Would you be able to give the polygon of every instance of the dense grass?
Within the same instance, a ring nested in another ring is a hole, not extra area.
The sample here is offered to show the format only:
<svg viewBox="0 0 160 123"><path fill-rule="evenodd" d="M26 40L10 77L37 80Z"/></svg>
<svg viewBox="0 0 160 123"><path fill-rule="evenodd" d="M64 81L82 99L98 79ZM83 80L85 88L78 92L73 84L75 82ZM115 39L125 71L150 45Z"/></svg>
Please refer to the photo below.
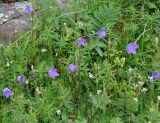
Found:
<svg viewBox="0 0 160 123"><path fill-rule="evenodd" d="M160 45L159 41L160 35L160 1L156 0L153 1L145 0L89 0L85 2L78 0L69 3L69 6L62 9L59 8L54 0L47 0L42 2L33 2L33 8L37 8L38 16L34 15L33 24L33 30L27 33L21 32L18 39L14 43L10 44L4 49L1 45L0 52L0 91L2 92L4 87L8 87L13 91L14 95L7 99L0 92L0 122L5 123L160 123L160 100L156 97L160 96L160 80L153 80L151 74L155 71L160 73ZM133 41L139 45L136 55L127 54L126 49L126 45ZM47 75L50 68L57 68L59 76L53 79ZM107 36L101 40L96 33L101 27L105 28L107 32ZM85 47L78 47L77 40L83 36L87 39ZM78 65L78 70L71 74L67 68L70 63ZM21 84L17 82L17 78L20 74L25 76L25 82Z"/></svg>

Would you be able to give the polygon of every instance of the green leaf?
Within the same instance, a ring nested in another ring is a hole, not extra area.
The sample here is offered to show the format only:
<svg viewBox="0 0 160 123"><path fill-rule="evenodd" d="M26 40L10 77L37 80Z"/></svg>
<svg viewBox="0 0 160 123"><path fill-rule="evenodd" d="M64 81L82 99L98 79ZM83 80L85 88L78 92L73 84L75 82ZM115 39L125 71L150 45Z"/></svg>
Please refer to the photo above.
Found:
<svg viewBox="0 0 160 123"><path fill-rule="evenodd" d="M98 47L95 48L95 49L100 56L103 57L103 53L101 49Z"/></svg>
<svg viewBox="0 0 160 123"><path fill-rule="evenodd" d="M104 24L113 23L119 20L120 15L121 11L120 13L120 9L119 7L115 7L111 4L110 3L107 7L107 5L103 5L99 6L98 10L94 11L93 14L94 18L90 19L92 20L90 21L94 23L94 25L99 25ZM97 22L98 20L98 24Z"/></svg>

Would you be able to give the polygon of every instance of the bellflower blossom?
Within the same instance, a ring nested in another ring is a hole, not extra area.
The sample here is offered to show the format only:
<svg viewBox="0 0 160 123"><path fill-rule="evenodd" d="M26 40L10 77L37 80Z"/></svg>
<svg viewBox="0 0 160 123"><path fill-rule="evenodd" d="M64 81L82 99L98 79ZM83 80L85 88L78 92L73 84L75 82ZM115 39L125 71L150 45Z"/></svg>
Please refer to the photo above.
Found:
<svg viewBox="0 0 160 123"><path fill-rule="evenodd" d="M154 80L158 80L160 78L160 74L156 72L152 72L152 77Z"/></svg>
<svg viewBox="0 0 160 123"><path fill-rule="evenodd" d="M77 43L79 46L83 46L84 48L86 41L86 39L82 37L78 39Z"/></svg>
<svg viewBox="0 0 160 123"><path fill-rule="evenodd" d="M100 28L97 33L98 33L99 37L100 38L104 38L106 35L106 30L104 28Z"/></svg>
<svg viewBox="0 0 160 123"><path fill-rule="evenodd" d="M31 6L30 5L26 5L25 12L27 14L29 14L33 12L33 10Z"/></svg>
<svg viewBox="0 0 160 123"><path fill-rule="evenodd" d="M68 67L69 71L72 73L76 71L78 67L77 66L73 64L69 64Z"/></svg>
<svg viewBox="0 0 160 123"><path fill-rule="evenodd" d="M24 76L20 75L22 76L18 76L17 79L17 80L19 83L23 83L25 81Z"/></svg>
<svg viewBox="0 0 160 123"><path fill-rule="evenodd" d="M51 78L55 79L56 76L60 76L59 75L57 71L57 69L53 68L49 70L48 74Z"/></svg>
<svg viewBox="0 0 160 123"><path fill-rule="evenodd" d="M13 95L13 92L7 87L6 86L3 90L3 96L7 98L8 98Z"/></svg>
<svg viewBox="0 0 160 123"><path fill-rule="evenodd" d="M126 47L126 50L128 54L132 54L135 55L136 54L136 50L139 46L135 43L134 42L130 42Z"/></svg>

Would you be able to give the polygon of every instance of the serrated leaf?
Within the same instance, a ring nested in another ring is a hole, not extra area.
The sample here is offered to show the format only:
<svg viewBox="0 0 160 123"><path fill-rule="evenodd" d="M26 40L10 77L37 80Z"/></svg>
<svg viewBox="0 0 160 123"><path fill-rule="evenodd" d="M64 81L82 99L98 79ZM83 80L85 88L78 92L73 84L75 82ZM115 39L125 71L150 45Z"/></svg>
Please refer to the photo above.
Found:
<svg viewBox="0 0 160 123"><path fill-rule="evenodd" d="M103 57L103 53L101 49L97 47L95 49L100 56Z"/></svg>
<svg viewBox="0 0 160 123"><path fill-rule="evenodd" d="M94 17L93 20L96 20L98 21L98 23L103 24L110 23L114 23L112 22L118 21L120 13L120 8L116 7L115 7L111 4L110 3L107 7L107 5L99 6L99 9L93 12ZM94 23L95 24L97 25L97 23ZM93 22L95 21L91 21Z"/></svg>

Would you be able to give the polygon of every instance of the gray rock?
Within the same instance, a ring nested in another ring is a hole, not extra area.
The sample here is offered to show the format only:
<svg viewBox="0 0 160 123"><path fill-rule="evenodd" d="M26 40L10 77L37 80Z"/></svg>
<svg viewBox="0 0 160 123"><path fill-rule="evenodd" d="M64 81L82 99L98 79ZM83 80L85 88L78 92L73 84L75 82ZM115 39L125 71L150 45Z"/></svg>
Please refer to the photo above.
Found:
<svg viewBox="0 0 160 123"><path fill-rule="evenodd" d="M30 20L30 16L26 14L25 13L25 9L26 5L30 5L29 2L23 1L25 2L17 2L9 4L0 4L0 43L2 42L3 45L5 45L9 42L7 41L15 41L15 40L17 37L17 33L23 31L27 31L32 29L32 25ZM68 2L68 0L57 0L58 3L61 8L65 8ZM43 1L44 3L44 0Z"/></svg>
<svg viewBox="0 0 160 123"><path fill-rule="evenodd" d="M65 8L67 6L68 2L68 0L57 0L58 3L61 8Z"/></svg>
<svg viewBox="0 0 160 123"><path fill-rule="evenodd" d="M30 30L32 27L32 25L30 21L30 17L26 14L25 14L24 10L26 5L30 3L24 2L20 2L22 3L17 2L15 3L13 3L9 5L7 4L0 4L0 41L2 38L2 42L4 45L8 42L6 41L14 41L16 38L16 34L21 31L26 30Z"/></svg>

